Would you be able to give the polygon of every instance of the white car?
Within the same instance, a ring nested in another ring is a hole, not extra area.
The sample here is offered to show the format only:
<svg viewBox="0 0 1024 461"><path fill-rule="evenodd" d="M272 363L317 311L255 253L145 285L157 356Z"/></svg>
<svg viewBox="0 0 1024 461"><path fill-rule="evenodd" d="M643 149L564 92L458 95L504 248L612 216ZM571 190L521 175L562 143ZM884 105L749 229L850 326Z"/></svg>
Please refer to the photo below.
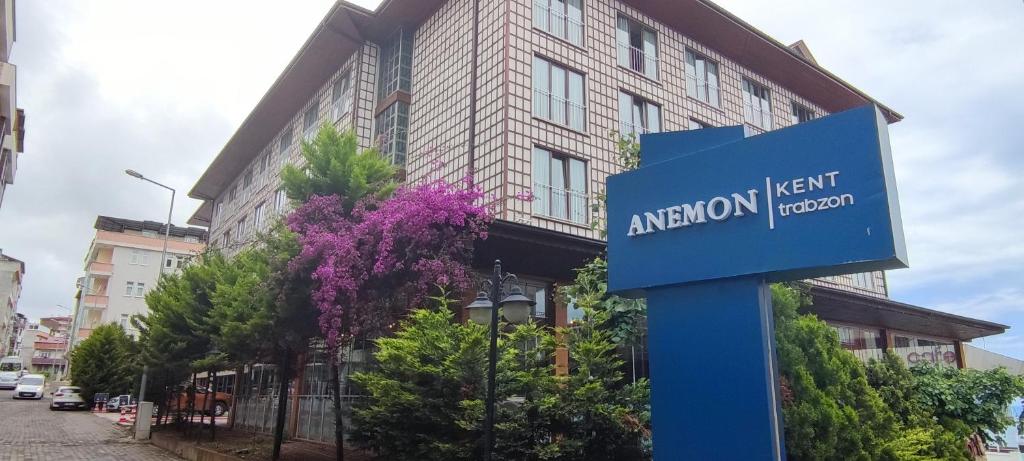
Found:
<svg viewBox="0 0 1024 461"><path fill-rule="evenodd" d="M19 378L19 373L12 371L0 371L0 389L13 389L17 386Z"/></svg>
<svg viewBox="0 0 1024 461"><path fill-rule="evenodd" d="M81 396L81 388L74 386L61 386L54 392L50 406L50 410L67 409L89 409L88 405Z"/></svg>
<svg viewBox="0 0 1024 461"><path fill-rule="evenodd" d="M34 399L40 399L43 397L45 382L45 376L37 374L27 374L22 376L12 394L12 398L17 399L25 398Z"/></svg>

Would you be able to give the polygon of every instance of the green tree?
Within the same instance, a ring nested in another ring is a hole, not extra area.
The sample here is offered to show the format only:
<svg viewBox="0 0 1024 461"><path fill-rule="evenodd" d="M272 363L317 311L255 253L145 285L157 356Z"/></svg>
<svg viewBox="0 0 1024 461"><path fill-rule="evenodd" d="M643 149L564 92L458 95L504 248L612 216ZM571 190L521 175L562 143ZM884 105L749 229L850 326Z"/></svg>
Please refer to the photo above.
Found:
<svg viewBox="0 0 1024 461"><path fill-rule="evenodd" d="M1006 428L1016 423L1006 412L1013 399L1024 395L1024 378L1008 374L1004 368L989 370L961 369L936 365L919 365L911 368L915 385L914 399L919 406L933 415L941 425L964 439L972 435L978 435L984 440L992 440L990 434L1002 434Z"/></svg>
<svg viewBox="0 0 1024 461"><path fill-rule="evenodd" d="M772 290L780 373L791 393L791 397L785 400L783 406L787 455L792 460L821 460L826 459L871 460L893 459L893 453L886 445L894 436L897 421L880 396L868 383L863 364L853 355L842 348L833 329L812 315L798 315L798 307L810 301L797 289L783 285L773 285Z"/></svg>
<svg viewBox="0 0 1024 461"><path fill-rule="evenodd" d="M133 354L134 348L132 340L118 324L106 324L95 328L87 339L83 340L71 353L71 380L73 384L82 388L83 399L91 400L96 393L108 393L112 395L131 393L138 366Z"/></svg>

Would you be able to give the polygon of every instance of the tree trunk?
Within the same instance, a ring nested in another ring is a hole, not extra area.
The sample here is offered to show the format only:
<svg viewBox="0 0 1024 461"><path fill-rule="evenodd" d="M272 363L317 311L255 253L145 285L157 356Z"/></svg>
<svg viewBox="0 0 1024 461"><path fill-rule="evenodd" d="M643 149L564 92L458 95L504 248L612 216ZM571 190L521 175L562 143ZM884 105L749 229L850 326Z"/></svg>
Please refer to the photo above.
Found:
<svg viewBox="0 0 1024 461"><path fill-rule="evenodd" d="M340 369L342 360L338 353L333 353L333 358L331 361L330 374L331 388L335 419L336 460L340 461L344 461L344 425L342 411L340 379Z"/></svg>
<svg viewBox="0 0 1024 461"><path fill-rule="evenodd" d="M199 406L198 411L200 415L200 419L199 423L198 432L196 433L197 443L198 445L200 443L205 424L206 408L210 399L209 390L209 377L211 373L207 372L207 381L205 397L203 404Z"/></svg>
<svg viewBox="0 0 1024 461"><path fill-rule="evenodd" d="M288 390L291 377L291 354L289 349L285 348L281 356L279 363L279 385L278 402L274 434L272 460L277 461L280 457L281 445L283 441L288 395Z"/></svg>
<svg viewBox="0 0 1024 461"><path fill-rule="evenodd" d="M242 376L244 372L244 366L236 368L231 395L232 395L231 403L229 409L228 427L234 430L236 417L236 404L240 395L239 388L240 390Z"/></svg>
<svg viewBox="0 0 1024 461"><path fill-rule="evenodd" d="M194 420L195 400L195 391L197 384L197 378L195 374L193 374L192 386L189 392L188 403L188 422L186 426L185 433L187 435L191 432L192 426Z"/></svg>

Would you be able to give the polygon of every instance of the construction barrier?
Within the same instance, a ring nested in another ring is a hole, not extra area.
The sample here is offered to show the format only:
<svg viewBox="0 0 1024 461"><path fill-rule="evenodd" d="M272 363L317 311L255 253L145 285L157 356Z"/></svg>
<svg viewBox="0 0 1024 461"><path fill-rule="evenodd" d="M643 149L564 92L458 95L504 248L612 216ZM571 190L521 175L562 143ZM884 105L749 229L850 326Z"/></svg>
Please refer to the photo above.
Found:
<svg viewBox="0 0 1024 461"><path fill-rule="evenodd" d="M122 405L120 408L120 416L117 424L124 426L132 426L135 424L136 416L136 405Z"/></svg>

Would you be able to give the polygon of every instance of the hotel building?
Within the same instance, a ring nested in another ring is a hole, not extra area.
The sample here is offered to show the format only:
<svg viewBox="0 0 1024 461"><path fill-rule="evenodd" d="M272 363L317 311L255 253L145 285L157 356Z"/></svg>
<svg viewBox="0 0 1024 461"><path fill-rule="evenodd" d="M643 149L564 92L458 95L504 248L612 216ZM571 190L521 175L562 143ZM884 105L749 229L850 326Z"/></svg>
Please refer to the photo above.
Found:
<svg viewBox="0 0 1024 461"><path fill-rule="evenodd" d="M454 181L470 175L491 196L496 218L488 239L476 247L476 265L484 270L500 258L506 269L519 275L529 295L537 299L535 318L561 326L578 314L569 306L555 304L554 285L572 280L574 269L603 252L604 243L591 225L590 205L603 190L606 176L621 171L614 133L635 134L741 124L750 136L866 104L876 104L891 124L903 117L817 64L804 42L784 45L707 0L386 0L375 12L338 0L188 194L204 202L188 223L210 227L210 244L233 252L248 242L271 218L288 210L279 175L281 165L301 163L299 140L310 139L325 122L355 133L361 148L375 147L413 182L441 178ZM1004 330L1004 326L952 316L887 300L886 275L876 272L829 277L808 282L816 297L815 312L834 323L849 348L949 345L958 354L958 342ZM291 427L290 433L304 439L329 440L332 431L321 407L318 419ZM302 387L316 388L323 376L307 376ZM311 408L296 400L294 407Z"/></svg>
<svg viewBox="0 0 1024 461"><path fill-rule="evenodd" d="M84 259L85 276L81 278L76 296L76 307L70 327L71 347L88 337L95 327L109 323L117 323L126 329L130 335L134 333L130 320L132 315L147 313L144 295L154 287L162 271L172 272L179 269L190 259L204 250L207 236L206 230L200 228L171 226L167 246L167 257L161 262L166 224L150 221L140 221L102 216L98 216L94 226L97 230Z"/></svg>

